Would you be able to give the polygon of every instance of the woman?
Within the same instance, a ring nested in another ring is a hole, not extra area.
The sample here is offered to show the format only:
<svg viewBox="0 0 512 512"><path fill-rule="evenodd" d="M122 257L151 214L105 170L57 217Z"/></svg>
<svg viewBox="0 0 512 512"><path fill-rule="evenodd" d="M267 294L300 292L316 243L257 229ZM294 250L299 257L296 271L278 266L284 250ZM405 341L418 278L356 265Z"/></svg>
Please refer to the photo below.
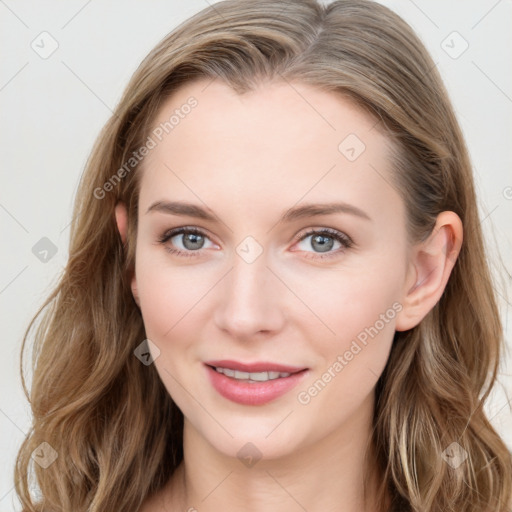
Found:
<svg viewBox="0 0 512 512"><path fill-rule="evenodd" d="M496 378L503 336L479 224L471 167L464 141L436 67L411 28L389 9L369 1L338 1L324 7L315 1L228 0L204 9L174 30L144 59L93 149L76 199L68 264L35 335L37 354L31 396L34 424L17 457L16 488L25 510L106 511L220 510L469 511L510 511L512 458L481 408ZM32 458L42 497L37 503L29 496L29 464Z"/></svg>

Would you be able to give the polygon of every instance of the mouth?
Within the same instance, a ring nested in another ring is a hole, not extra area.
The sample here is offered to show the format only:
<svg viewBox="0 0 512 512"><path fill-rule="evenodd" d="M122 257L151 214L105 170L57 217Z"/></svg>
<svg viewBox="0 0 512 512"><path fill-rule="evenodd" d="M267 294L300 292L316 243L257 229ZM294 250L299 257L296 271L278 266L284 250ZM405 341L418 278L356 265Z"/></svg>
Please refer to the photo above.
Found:
<svg viewBox="0 0 512 512"><path fill-rule="evenodd" d="M251 372L236 370L230 368L207 365L215 371L228 377L240 381L246 381L250 383L265 382L281 378L286 378L293 374L307 370L305 369L294 372L286 372L272 371Z"/></svg>
<svg viewBox="0 0 512 512"><path fill-rule="evenodd" d="M230 361L211 361L204 364L214 389L225 398L236 403L247 405L261 405L282 396L296 386L305 376L308 372L309 368L303 368L271 363L261 363L247 364Z"/></svg>
<svg viewBox="0 0 512 512"><path fill-rule="evenodd" d="M218 360L216 361L209 361L205 363L219 373L238 380L246 380L256 382L265 382L269 380L274 380L280 378L284 378L308 369L304 367L286 365L278 363L267 362L244 363L231 360Z"/></svg>

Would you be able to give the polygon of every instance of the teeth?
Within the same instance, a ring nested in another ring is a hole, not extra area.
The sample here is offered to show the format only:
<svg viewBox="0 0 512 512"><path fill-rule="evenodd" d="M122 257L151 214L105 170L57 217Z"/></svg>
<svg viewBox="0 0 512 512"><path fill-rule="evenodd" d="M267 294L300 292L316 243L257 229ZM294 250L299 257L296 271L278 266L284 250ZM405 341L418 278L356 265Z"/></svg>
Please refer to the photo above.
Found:
<svg viewBox="0 0 512 512"><path fill-rule="evenodd" d="M287 377L291 375L290 373L269 371L270 372L246 372L229 369L228 368L216 367L215 370L220 373L232 378L239 380L244 380L258 382L264 382L270 380L274 380L278 378L283 378Z"/></svg>
<svg viewBox="0 0 512 512"><path fill-rule="evenodd" d="M217 368L217 371L223 370L222 371L221 373L224 373L226 376L231 377L235 377L235 371L230 369L225 369Z"/></svg>

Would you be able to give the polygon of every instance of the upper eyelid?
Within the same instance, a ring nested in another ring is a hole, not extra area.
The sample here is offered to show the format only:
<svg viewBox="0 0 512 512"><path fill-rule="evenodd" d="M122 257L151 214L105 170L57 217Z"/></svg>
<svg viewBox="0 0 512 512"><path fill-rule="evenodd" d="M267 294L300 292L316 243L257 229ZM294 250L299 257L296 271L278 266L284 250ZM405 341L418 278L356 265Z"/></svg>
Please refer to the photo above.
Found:
<svg viewBox="0 0 512 512"><path fill-rule="evenodd" d="M195 232L204 236L213 242L212 237L203 228L199 228L192 226L181 226L183 227L172 228L164 231L158 238L159 241L164 242L169 240L175 236L182 235L188 232Z"/></svg>
<svg viewBox="0 0 512 512"><path fill-rule="evenodd" d="M336 238L337 237L347 241L353 243L352 239L350 236L343 232L333 228L327 228L307 228L305 232L302 232L294 237L294 240L301 240L306 237L316 234L326 234Z"/></svg>

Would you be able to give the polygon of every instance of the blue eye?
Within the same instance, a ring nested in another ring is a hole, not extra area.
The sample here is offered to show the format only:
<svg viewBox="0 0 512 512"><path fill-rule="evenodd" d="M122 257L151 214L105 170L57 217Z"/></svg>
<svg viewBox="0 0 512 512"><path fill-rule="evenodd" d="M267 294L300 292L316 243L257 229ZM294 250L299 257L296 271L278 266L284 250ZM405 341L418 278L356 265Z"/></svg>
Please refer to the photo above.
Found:
<svg viewBox="0 0 512 512"><path fill-rule="evenodd" d="M319 230L311 229L299 237L299 241L302 242L311 237L311 241L306 245L312 248L316 248L320 250L320 252L313 251L315 255L314 259L321 258L327 258L339 255L339 253L353 246L353 241L346 234L331 229L326 228ZM337 242L341 245L339 250L331 251L335 242Z"/></svg>
<svg viewBox="0 0 512 512"><path fill-rule="evenodd" d="M157 240L160 244L164 245L166 250L170 253L185 257L195 257L201 255L205 244L205 240L210 240L206 233L199 229L194 227L181 227L166 232ZM303 242L310 237L309 247L320 251L313 251L314 254L313 259L321 259L335 256L344 251L352 247L353 243L350 237L336 230L325 228L320 230L312 229L296 238L299 242ZM177 248L168 244L173 238L179 239L180 236L182 248ZM340 246L338 250L332 251L333 246L336 241ZM301 249L305 252L311 252L306 249Z"/></svg>
<svg viewBox="0 0 512 512"><path fill-rule="evenodd" d="M184 227L172 230L165 233L158 239L159 243L163 244L168 252L181 256L190 257L198 256L199 250L203 248L205 239L209 239L203 231L193 227ZM171 247L167 244L171 239L182 235L181 243L185 250ZM198 244L201 247L197 247Z"/></svg>

